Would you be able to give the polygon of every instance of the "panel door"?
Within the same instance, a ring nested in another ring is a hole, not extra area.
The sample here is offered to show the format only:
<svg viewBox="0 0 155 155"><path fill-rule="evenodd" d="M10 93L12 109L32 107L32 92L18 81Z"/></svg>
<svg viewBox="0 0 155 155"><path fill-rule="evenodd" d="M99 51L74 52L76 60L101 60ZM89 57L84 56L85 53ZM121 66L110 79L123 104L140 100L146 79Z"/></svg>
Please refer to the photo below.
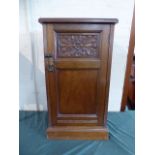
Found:
<svg viewBox="0 0 155 155"><path fill-rule="evenodd" d="M51 23L43 25L44 34L45 66L47 93L48 102L49 118L49 123L52 125L104 125L104 119L107 107L106 98L107 76L109 56L110 29L110 25L94 24L49 24Z"/></svg>

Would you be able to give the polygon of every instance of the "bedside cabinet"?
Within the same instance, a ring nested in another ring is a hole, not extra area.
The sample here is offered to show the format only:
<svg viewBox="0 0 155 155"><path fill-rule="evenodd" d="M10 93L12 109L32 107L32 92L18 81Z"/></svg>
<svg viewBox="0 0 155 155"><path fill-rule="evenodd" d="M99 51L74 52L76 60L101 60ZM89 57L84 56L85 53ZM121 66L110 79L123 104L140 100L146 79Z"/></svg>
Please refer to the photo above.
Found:
<svg viewBox="0 0 155 155"><path fill-rule="evenodd" d="M39 21L42 24L43 28L44 56L45 68L46 85L48 109L49 125L47 132L47 137L50 139L103 139L108 140L108 130L106 125L107 117L108 100L110 79L113 40L114 30L114 25L119 21L116 19L103 19L99 18L95 19L87 18L78 19L74 18L40 18Z"/></svg>

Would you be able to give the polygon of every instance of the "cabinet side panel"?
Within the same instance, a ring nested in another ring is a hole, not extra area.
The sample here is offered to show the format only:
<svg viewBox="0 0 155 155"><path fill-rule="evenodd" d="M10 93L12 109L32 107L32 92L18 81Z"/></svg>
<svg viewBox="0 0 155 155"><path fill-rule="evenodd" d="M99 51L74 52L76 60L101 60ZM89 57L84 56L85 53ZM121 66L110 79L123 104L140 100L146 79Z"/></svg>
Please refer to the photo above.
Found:
<svg viewBox="0 0 155 155"><path fill-rule="evenodd" d="M48 73L47 69L48 63L47 59L44 58L44 63L45 73L46 91L47 100L48 114L48 123L50 127L51 125L51 106L50 102L51 102L49 95L50 94L49 81ZM43 36L44 50L44 56L46 54L47 50L47 25L46 24L42 24L43 28Z"/></svg>
<svg viewBox="0 0 155 155"><path fill-rule="evenodd" d="M108 59L107 58L108 62L107 74L106 81L107 85L106 86L106 93L105 102L105 106L104 113L107 115L104 115L104 123L105 127L107 123L107 118L108 104L109 95L110 81L111 69L112 57L113 45L114 33L114 29L115 25L111 24L113 25L110 25L110 33L109 40Z"/></svg>
<svg viewBox="0 0 155 155"><path fill-rule="evenodd" d="M106 102L106 86L108 85L107 82L107 71L108 67L109 45L110 26L111 25L104 25L104 28L101 34L101 39L100 56L100 63L101 65L98 77L99 78L98 81L98 88L97 92L98 91L97 95L98 105L98 125L105 125L104 122L104 116L107 115L107 114L105 110L106 105L107 106L105 100Z"/></svg>
<svg viewBox="0 0 155 155"><path fill-rule="evenodd" d="M55 72L52 72L48 70L49 65L48 62L49 64L48 58L45 58L45 62L47 62L46 65L46 71L45 69L46 75L46 82L48 86L47 87L48 91L47 95L48 100L48 104L49 120L49 125L55 125L57 121L56 117L57 115L57 106L58 102L57 97L58 99L57 94L57 80L56 80L57 78ZM52 24L46 24L46 34L47 44L47 48L45 52L43 53L47 54L54 55L55 47L55 33L54 33Z"/></svg>

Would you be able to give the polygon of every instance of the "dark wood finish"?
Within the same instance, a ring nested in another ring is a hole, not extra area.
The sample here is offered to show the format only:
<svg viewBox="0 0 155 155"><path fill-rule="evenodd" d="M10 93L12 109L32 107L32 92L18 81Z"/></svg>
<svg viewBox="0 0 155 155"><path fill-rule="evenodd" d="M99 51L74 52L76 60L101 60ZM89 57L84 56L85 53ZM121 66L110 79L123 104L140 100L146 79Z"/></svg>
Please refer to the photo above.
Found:
<svg viewBox="0 0 155 155"><path fill-rule="evenodd" d="M58 126L56 127L52 127L47 129L47 134L48 134L47 138L50 139L71 139L71 137L74 137L74 139L83 140L104 140L102 139L107 140L109 139L108 131L107 129L100 126L96 126L94 127L92 126L86 127L87 126L83 127L80 126L80 127L75 126L73 127L74 126L70 127L72 126L67 127L63 126L63 127Z"/></svg>
<svg viewBox="0 0 155 155"><path fill-rule="evenodd" d="M39 21L41 23L72 23L70 24L75 23L87 23L88 25L88 23L101 24L99 23L103 24L107 24L111 23L114 24L118 22L118 19L114 18L113 19L111 18L40 18Z"/></svg>
<svg viewBox="0 0 155 155"><path fill-rule="evenodd" d="M85 57L93 57L93 58L98 56L99 38L99 33L58 33L57 36L58 43L57 47L57 51L58 57L70 57L74 58L80 57L84 58Z"/></svg>
<svg viewBox="0 0 155 155"><path fill-rule="evenodd" d="M114 28L114 24L119 21L116 19L59 19L43 18L38 20L43 24L44 45L45 67L46 85L48 106L49 118L49 127L47 131L48 138L67 139L108 139L108 132L106 124L108 101L110 79L110 75L112 54L112 49Z"/></svg>
<svg viewBox="0 0 155 155"><path fill-rule="evenodd" d="M92 60L85 59L83 60L77 60L76 58L76 61L74 60L69 59L65 60L61 60L57 59L56 61L55 59L55 65L56 65L58 69L66 69L64 68L69 69L75 69L73 68L82 69L88 69L90 68L95 69L99 69L100 67L100 61L98 60L94 60L96 59Z"/></svg>
<svg viewBox="0 0 155 155"><path fill-rule="evenodd" d="M127 101L127 105L130 110L135 110L135 55L133 58L131 70L130 74L128 90Z"/></svg>
<svg viewBox="0 0 155 155"><path fill-rule="evenodd" d="M124 84L122 98L121 105L121 109L119 110L124 111L125 111L125 108L127 104L127 100L129 89L130 83L129 79L130 80L131 69L132 67L133 59L134 55L135 39L135 13L134 11L133 16L131 29L130 38L128 52L127 60L126 69Z"/></svg>
<svg viewBox="0 0 155 155"><path fill-rule="evenodd" d="M62 114L95 114L96 112L96 93L97 89L96 87L98 70L91 70L87 69L83 70L84 69L75 70L75 67L74 70L65 70L67 69L58 72L58 78L57 76L59 83L58 81L59 93L60 93L59 98L59 112ZM67 107L66 105L67 102Z"/></svg>
<svg viewBox="0 0 155 155"><path fill-rule="evenodd" d="M108 61L107 68L107 76L106 80L107 78L106 84L107 82L106 89L105 94L106 92L105 96L105 100L104 103L105 101L104 112L105 115L103 116L104 120L104 124L106 127L107 123L107 116L108 106L109 92L110 82L111 70L112 56L113 45L114 33L114 25L111 25L110 29L110 33L109 46L108 60L106 61Z"/></svg>

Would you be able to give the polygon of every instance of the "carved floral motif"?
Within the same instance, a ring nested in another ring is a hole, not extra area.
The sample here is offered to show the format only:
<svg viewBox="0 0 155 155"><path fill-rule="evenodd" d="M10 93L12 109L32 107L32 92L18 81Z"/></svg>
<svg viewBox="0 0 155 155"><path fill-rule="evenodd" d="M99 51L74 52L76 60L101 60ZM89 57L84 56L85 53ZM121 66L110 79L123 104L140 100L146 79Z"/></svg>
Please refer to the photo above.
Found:
<svg viewBox="0 0 155 155"><path fill-rule="evenodd" d="M57 37L58 45L58 56L61 57L97 57L98 55L98 46L99 34L95 34L91 33L90 34L86 33L87 34L81 33L83 34L79 33L74 34L72 33L68 34L70 33L63 34L65 33L59 33Z"/></svg>

